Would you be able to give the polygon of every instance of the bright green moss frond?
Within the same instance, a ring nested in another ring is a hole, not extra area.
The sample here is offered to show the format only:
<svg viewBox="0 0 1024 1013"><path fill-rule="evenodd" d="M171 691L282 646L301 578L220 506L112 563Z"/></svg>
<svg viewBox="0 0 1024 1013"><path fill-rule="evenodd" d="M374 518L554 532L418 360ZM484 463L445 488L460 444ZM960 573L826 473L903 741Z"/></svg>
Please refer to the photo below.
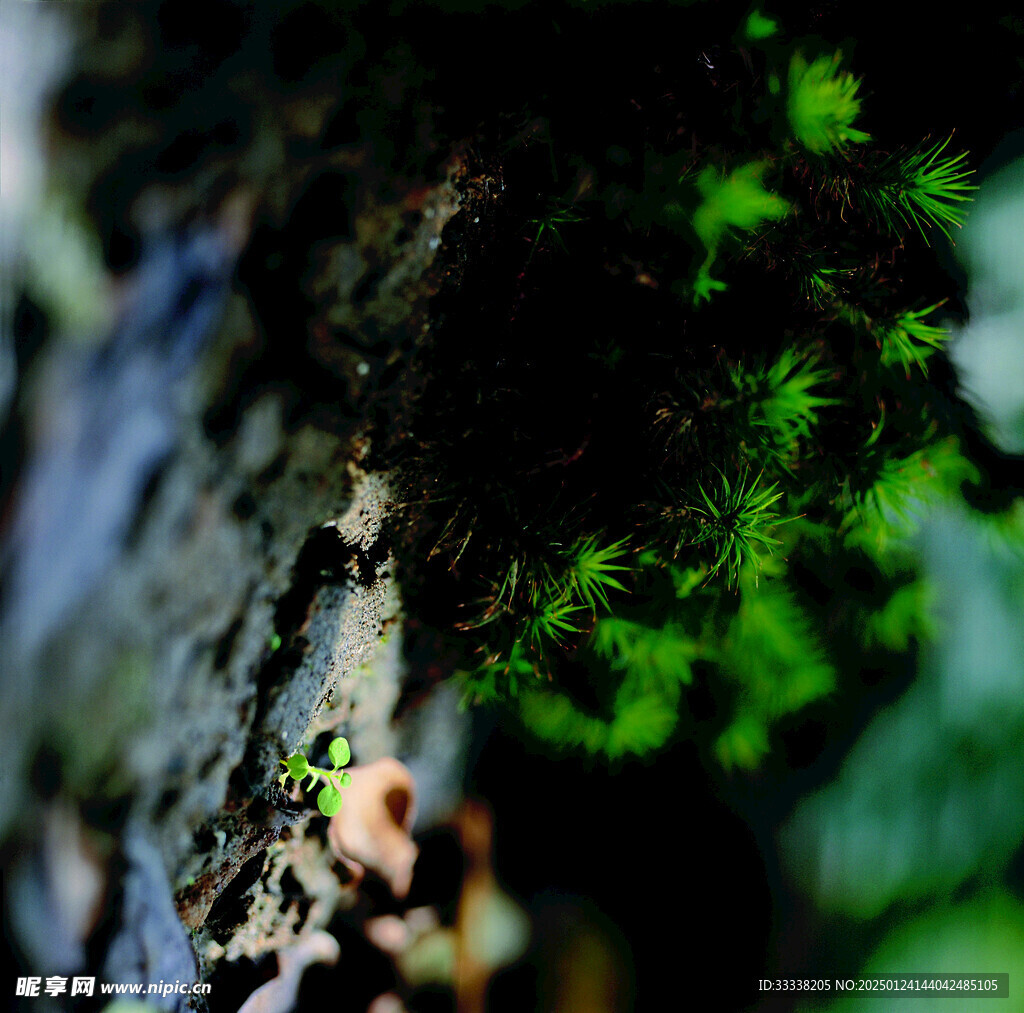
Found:
<svg viewBox="0 0 1024 1013"><path fill-rule="evenodd" d="M769 751L768 726L760 715L743 713L737 716L719 736L715 743L714 750L719 763L727 770L737 768L748 770L756 769Z"/></svg>
<svg viewBox="0 0 1024 1013"><path fill-rule="evenodd" d="M924 323L924 318L934 312L942 303L937 303L922 310L905 312L899 316L883 331L881 341L881 360L885 365L902 364L909 378L912 365L917 365L927 377L926 358L936 350L943 348L950 335L948 329Z"/></svg>
<svg viewBox="0 0 1024 1013"><path fill-rule="evenodd" d="M913 148L900 151L886 157L876 166L872 167L860 187L861 200L869 214L888 232L898 234L904 227L914 224L928 244L928 228L936 227L951 240L951 228L961 228L966 216L964 204L972 200L970 193L978 188L966 181L973 175L973 170L965 168L967 153L942 156L953 135L929 147L926 141Z"/></svg>
<svg viewBox="0 0 1024 1013"><path fill-rule="evenodd" d="M785 348L770 365L748 371L738 367L733 374L733 381L742 400L747 406L748 422L761 433L762 444L785 453L795 451L798 440L808 438L817 424L819 409L840 403L836 399L824 397L811 392L831 379L828 371L815 368L815 362L792 348Z"/></svg>
<svg viewBox="0 0 1024 1013"><path fill-rule="evenodd" d="M599 602L606 609L609 605L607 595L610 590L627 592L627 588L612 574L629 572L631 568L616 561L623 559L627 550L627 538L602 546L598 535L593 535L580 540L573 548L567 578L570 591L593 610Z"/></svg>
<svg viewBox="0 0 1024 1013"><path fill-rule="evenodd" d="M860 113L860 99L856 97L860 82L851 73L839 70L841 54L820 57L809 64L800 53L795 53L791 60L789 74L788 117L795 137L804 148L816 154L823 154L843 147L850 143L864 143L870 140L870 135L854 128L852 122Z"/></svg>
<svg viewBox="0 0 1024 1013"><path fill-rule="evenodd" d="M677 723L682 686L692 683L691 663L699 656L699 644L679 624L669 621L656 626L620 617L608 616L599 620L589 643L594 655L606 661L618 682L614 697L600 715L583 710L568 694L549 690L530 689L521 697L521 717L527 727L537 736L563 749L578 748L613 759L629 755L644 755L666 744Z"/></svg>
<svg viewBox="0 0 1024 1013"><path fill-rule="evenodd" d="M704 302L709 302L713 293L727 290L728 284L712 277L709 270L710 257L699 269L693 285L693 300L695 305Z"/></svg>
<svg viewBox="0 0 1024 1013"><path fill-rule="evenodd" d="M776 524L781 523L778 513L770 509L784 494L776 491L777 482L764 489L759 489L760 475L751 482L747 474L731 484L726 475L720 472L718 486L709 494L702 486L697 485L704 505L691 507L691 511L701 527L691 544L708 548L713 559L709 577L724 568L729 586L736 585L742 567L749 563L759 568L759 559L762 549L771 552L773 546L779 544L769 533Z"/></svg>
<svg viewBox="0 0 1024 1013"><path fill-rule="evenodd" d="M667 742L678 721L678 695L670 693L651 694L632 697L622 693L617 699L615 716L609 726L605 751L611 759L630 754L643 755L661 747Z"/></svg>
<svg viewBox="0 0 1024 1013"><path fill-rule="evenodd" d="M963 167L968 154L964 152L954 156L940 157L952 138L952 136L930 148L920 147L907 156L905 165L911 177L911 184L904 193L911 213L920 229L923 219L937 226L949 237L948 226L962 227L966 211L959 205L972 199L968 192L979 188L965 182L974 172Z"/></svg>

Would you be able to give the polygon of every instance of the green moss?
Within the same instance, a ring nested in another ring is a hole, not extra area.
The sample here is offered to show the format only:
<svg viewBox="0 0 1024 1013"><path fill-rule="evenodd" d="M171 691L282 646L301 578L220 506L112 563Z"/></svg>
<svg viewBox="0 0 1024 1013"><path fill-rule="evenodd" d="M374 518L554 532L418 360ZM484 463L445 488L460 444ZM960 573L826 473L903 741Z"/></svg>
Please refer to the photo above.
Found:
<svg viewBox="0 0 1024 1013"><path fill-rule="evenodd" d="M617 119L584 124L540 116L508 138L495 126L507 209L491 216L486 270L459 265L425 369L425 391L409 428L418 436L410 480L409 556L430 561L407 585L411 598L449 632L466 702L507 703L537 739L615 760L655 752L685 734L725 768L750 769L768 761L781 730L842 692L853 662L832 643L908 652L932 630L911 544L927 507L956 498L978 477L946 386L932 385L925 365L943 369L947 329L934 315L951 287L935 273L927 238L961 224L972 187L964 153L912 137L886 151L862 126L861 81L842 67L841 53L820 39L813 57L786 42L780 24L755 8L740 26L736 50L700 49L697 70L665 72L645 101L624 102ZM868 569L881 588L853 607L832 593L844 565Z"/></svg>

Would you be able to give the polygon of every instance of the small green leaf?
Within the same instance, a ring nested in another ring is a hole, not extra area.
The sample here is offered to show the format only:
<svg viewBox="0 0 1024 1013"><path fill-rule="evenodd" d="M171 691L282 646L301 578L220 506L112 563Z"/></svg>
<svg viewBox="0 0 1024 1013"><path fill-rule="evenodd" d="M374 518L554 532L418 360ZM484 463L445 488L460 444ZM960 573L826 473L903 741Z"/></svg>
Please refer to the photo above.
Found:
<svg viewBox="0 0 1024 1013"><path fill-rule="evenodd" d="M307 791L311 790L317 782L319 777L319 772L315 768L310 771L311 776L309 784L305 787Z"/></svg>
<svg viewBox="0 0 1024 1013"><path fill-rule="evenodd" d="M346 738L342 737L338 737L331 742L328 749L329 758L335 769L345 765L351 760L351 752L349 744Z"/></svg>
<svg viewBox="0 0 1024 1013"><path fill-rule="evenodd" d="M285 764L289 773L294 779L299 780L305 777L309 770L309 765L307 759L303 754L297 753L288 758Z"/></svg>
<svg viewBox="0 0 1024 1013"><path fill-rule="evenodd" d="M325 816L330 817L334 815L340 810L342 803L342 797L340 791L332 785L328 784L321 791L318 796L317 802L320 812Z"/></svg>
<svg viewBox="0 0 1024 1013"><path fill-rule="evenodd" d="M341 787L346 787L350 785L352 780L351 773L345 772L341 774L340 781Z"/></svg>

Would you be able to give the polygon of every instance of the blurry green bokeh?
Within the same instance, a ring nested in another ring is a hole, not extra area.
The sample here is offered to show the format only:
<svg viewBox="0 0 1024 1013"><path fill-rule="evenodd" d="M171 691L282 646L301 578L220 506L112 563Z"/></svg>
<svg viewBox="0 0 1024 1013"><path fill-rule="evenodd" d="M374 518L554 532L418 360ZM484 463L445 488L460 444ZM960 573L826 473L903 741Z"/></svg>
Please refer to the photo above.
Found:
<svg viewBox="0 0 1024 1013"><path fill-rule="evenodd" d="M783 850L796 878L823 909L859 918L875 918L893 903L953 892L969 876L999 877L1024 836L1024 626L1020 623L1024 559L1011 541L994 539L980 519L949 508L932 515L922 540L923 561L933 596L938 635L923 661L917 680L902 698L876 717L848 756L835 781L799 806L782 834Z"/></svg>
<svg viewBox="0 0 1024 1013"><path fill-rule="evenodd" d="M897 533L919 576L891 601L892 616L877 615L867 638L897 650L907 648L899 615L908 609L927 617L916 677L904 695L875 715L848 754L832 782L799 803L779 835L783 865L814 904L832 937L832 952L850 961L850 967L820 969L845 976L863 973L1011 973L1010 1000L948 998L941 1001L850 995L812 1007L836 1013L900 1008L950 1011L1024 1010L1024 907L1006 888L1013 883L1024 832L1024 512L1019 507L997 516L973 512L954 491L953 496L919 504L911 525ZM1002 169L982 186L957 253L968 271L970 319L950 348L964 397L975 407L993 439L1009 451L1024 451L1024 161ZM869 955L856 940L881 938ZM867 932L849 931L858 923L872 926Z"/></svg>
<svg viewBox="0 0 1024 1013"><path fill-rule="evenodd" d="M996 892L965 904L939 907L893 931L873 953L861 973L868 975L942 972L965 973L1010 973L1010 999L975 999L954 997L938 999L880 997L870 993L847 994L827 1007L829 1013L879 1013L892 1010L951 1013L1024 1013L1024 990L1019 986L1024 977L1024 907L1015 898Z"/></svg>
<svg viewBox="0 0 1024 1013"><path fill-rule="evenodd" d="M954 342L951 352L960 380L962 392L989 423L991 435L1006 449L1018 453L1024 451L1024 161L1015 162L988 178L978 194L956 253L971 277L968 298L970 321Z"/></svg>

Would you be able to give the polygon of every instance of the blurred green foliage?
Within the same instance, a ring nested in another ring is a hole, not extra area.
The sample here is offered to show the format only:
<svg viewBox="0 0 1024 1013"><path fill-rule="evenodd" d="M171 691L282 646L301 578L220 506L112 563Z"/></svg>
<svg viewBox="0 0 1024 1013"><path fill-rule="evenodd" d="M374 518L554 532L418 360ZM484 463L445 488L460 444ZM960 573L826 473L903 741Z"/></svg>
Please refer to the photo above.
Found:
<svg viewBox="0 0 1024 1013"><path fill-rule="evenodd" d="M967 903L943 905L890 931L859 972L865 975L902 973L909 969L950 973L984 968L984 973L998 972L1010 974L1010 999L985 999L956 996L937 1000L934 1005L964 1013L985 1013L994 1006L1012 1013L1024 1012L1024 998L1015 986L1024 972L1024 907L1016 897L999 892L991 892ZM930 1001L922 998L904 998L887 995L884 999L864 993L847 994L827 1007L830 1013L859 1013L877 1010L881 1001L887 1010L917 1010ZM823 1008L803 1006L805 1010Z"/></svg>
<svg viewBox="0 0 1024 1013"><path fill-rule="evenodd" d="M1024 709L1019 659L1024 648L1024 634L1019 621L1024 562L1019 521L1013 538L994 539L991 526L970 515L962 505L933 506L927 528L919 538L928 582L917 581L898 588L883 608L866 617L865 638L900 649L909 635L931 634L929 649L917 679L898 702L875 718L847 757L834 782L799 804L783 835L784 853L797 877L822 909L858 919L875 919L896 905L951 897L966 884L994 883L1003 876L1024 834L1024 769L1019 762Z"/></svg>
<svg viewBox="0 0 1024 1013"><path fill-rule="evenodd" d="M697 301L710 299L712 292L725 290L725 283L710 278L709 269L717 254L721 240L730 229L751 230L765 221L777 220L789 212L790 205L778 195L768 192L763 186L761 180L766 168L766 164L757 162L739 166L723 179L714 166L706 166L695 181L702 200L690 218L690 224L707 251L707 256L700 268L694 284L694 296Z"/></svg>
<svg viewBox="0 0 1024 1013"><path fill-rule="evenodd" d="M772 37L778 30L778 22L767 16L758 9L754 9L749 15L744 26L744 34L748 40L756 42Z"/></svg>
<svg viewBox="0 0 1024 1013"><path fill-rule="evenodd" d="M857 94L860 82L848 72L840 70L842 53L820 56L809 63L800 52L794 52L790 60L788 80L787 112L791 128L798 143L814 154L824 154L852 143L861 144L871 141L870 135L852 126L853 120L860 115L861 104Z"/></svg>

